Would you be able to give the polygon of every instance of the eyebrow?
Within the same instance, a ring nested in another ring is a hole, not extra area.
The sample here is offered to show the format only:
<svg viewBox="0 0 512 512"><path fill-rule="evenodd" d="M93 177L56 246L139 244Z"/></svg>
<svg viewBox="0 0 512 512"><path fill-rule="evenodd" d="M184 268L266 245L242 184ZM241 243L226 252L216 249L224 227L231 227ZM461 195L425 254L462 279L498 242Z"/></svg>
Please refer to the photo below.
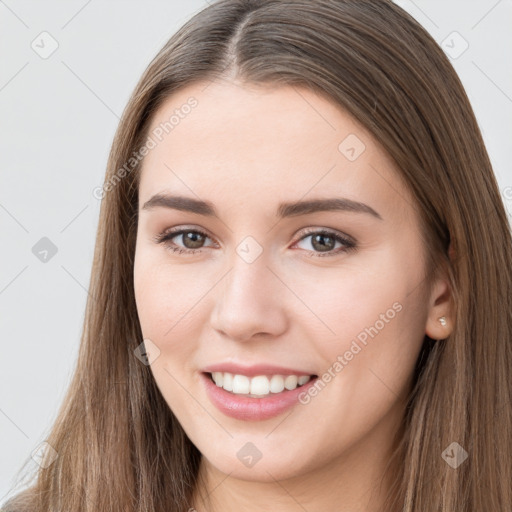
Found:
<svg viewBox="0 0 512 512"><path fill-rule="evenodd" d="M319 199L281 203L278 208L276 215L280 218L299 216L325 211L343 211L368 214L378 219L383 220L382 216L372 208L366 204L345 198L328 198L324 199ZM212 203L184 196L177 196L158 193L152 196L142 207L143 210L150 210L157 207L161 207L194 213L206 216L220 218Z"/></svg>

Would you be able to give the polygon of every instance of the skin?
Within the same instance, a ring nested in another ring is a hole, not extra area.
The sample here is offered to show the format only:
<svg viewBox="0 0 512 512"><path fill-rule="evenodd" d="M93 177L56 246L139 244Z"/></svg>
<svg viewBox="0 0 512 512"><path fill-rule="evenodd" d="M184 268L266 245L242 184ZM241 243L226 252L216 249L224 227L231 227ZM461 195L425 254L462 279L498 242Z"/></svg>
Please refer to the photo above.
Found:
<svg viewBox="0 0 512 512"><path fill-rule="evenodd" d="M172 95L154 115L149 133L165 121L193 95L199 103L144 159L139 190L139 217L134 272L135 296L142 331L161 351L150 367L161 393L187 434L203 455L200 471L203 480L190 506L198 510L242 510L375 511L379 510L390 481L384 474L394 435L401 422L415 364L425 335L438 340L451 333L451 296L447 278L439 277L428 296L424 288L424 260L415 205L392 161L366 129L334 103L304 88L257 86L228 81L190 85ZM209 401L199 377L203 366L228 361L250 364L267 362L322 375L350 346L355 337L378 320L397 302L402 308L312 400L266 421L242 421L225 416ZM328 211L281 219L274 215L280 202L343 196L366 204L379 213L382 220L364 212ZM142 208L154 194L165 192L210 201L219 212L220 219L162 207ZM168 246L195 247L180 234L165 245L153 240L163 230L181 226L209 234L196 254L172 253ZM345 245L327 238L328 257L304 228L326 229L357 240L354 251L339 252ZM236 253L236 248L246 236L253 236L264 252L250 264ZM352 162L337 147L351 133L365 144L365 150ZM251 469L242 464L236 454L250 440L263 456ZM207 494L212 503L207 507L200 496ZM446 315L446 327L437 319Z"/></svg>

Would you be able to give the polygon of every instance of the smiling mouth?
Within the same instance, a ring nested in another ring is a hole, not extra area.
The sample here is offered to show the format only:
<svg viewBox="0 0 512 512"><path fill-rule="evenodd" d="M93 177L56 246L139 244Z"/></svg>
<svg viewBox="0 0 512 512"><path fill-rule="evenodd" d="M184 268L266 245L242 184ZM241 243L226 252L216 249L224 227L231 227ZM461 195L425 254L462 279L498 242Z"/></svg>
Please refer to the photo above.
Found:
<svg viewBox="0 0 512 512"><path fill-rule="evenodd" d="M225 372L204 373L219 387L232 394L245 397L260 398L268 397L298 388L306 384L318 376L314 375L260 375L253 377Z"/></svg>

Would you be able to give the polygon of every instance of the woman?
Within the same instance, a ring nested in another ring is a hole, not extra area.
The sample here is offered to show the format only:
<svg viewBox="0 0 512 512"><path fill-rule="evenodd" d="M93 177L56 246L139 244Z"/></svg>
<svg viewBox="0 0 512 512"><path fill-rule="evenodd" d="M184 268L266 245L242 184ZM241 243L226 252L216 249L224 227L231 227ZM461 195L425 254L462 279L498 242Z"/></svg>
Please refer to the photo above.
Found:
<svg viewBox="0 0 512 512"><path fill-rule="evenodd" d="M309 0L220 0L196 15L172 37L146 70L127 105L112 147L104 186L97 192L102 204L85 326L75 376L49 438L47 457L32 487L6 505L6 511L276 510L399 511L409 512L510 510L512 504L511 321L512 247L508 219L475 117L460 81L438 44L406 13L389 1Z"/></svg>

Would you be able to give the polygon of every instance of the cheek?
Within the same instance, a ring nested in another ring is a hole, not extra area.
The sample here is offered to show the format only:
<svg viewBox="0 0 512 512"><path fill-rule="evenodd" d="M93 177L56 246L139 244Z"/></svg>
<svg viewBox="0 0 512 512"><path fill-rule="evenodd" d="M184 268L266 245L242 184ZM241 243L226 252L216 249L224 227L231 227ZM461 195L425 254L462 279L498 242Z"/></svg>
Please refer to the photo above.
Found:
<svg viewBox="0 0 512 512"><path fill-rule="evenodd" d="M202 269L196 270L192 273L189 267L167 262L165 256L155 255L149 252L140 251L136 255L134 267L134 288L138 314L144 336L153 337L165 343L176 337L177 333L191 331L197 323L196 315L200 308L198 303L211 287L207 272Z"/></svg>
<svg viewBox="0 0 512 512"><path fill-rule="evenodd" d="M161 355L150 365L156 383L170 407L176 413L186 411L188 406L182 385L189 390L196 386L199 347L200 341L205 337L202 333L208 324L208 312L211 305L211 297L210 293L218 278L209 265L193 266L170 262L165 252L159 253L148 250L145 254L142 250L136 255L134 267L134 288L139 320L144 339L150 339L159 349Z"/></svg>
<svg viewBox="0 0 512 512"><path fill-rule="evenodd" d="M335 334L322 327L313 338L315 345L314 349L324 363L324 371L319 377L323 384L318 386L319 391L302 397L309 418L325 417L330 414L332 422L326 421L324 438L338 438L340 446L349 445L399 410L398 398L407 391L424 335L424 305L420 296L417 277L421 273L417 268L396 266L395 257L390 255L389 260L379 258L379 267L344 270L338 277L318 281L310 287L309 304L317 305L315 312ZM325 449L325 457L329 456L329 447L319 442L315 449L320 453ZM340 421L344 426L344 433L340 435L339 429ZM305 286L300 293L307 292Z"/></svg>
<svg viewBox="0 0 512 512"><path fill-rule="evenodd" d="M311 335L315 343L315 351L321 356L326 368L337 375L345 375L341 380L347 379L345 386L371 391L369 386L374 385L379 376L392 387L399 390L404 386L412 370L425 334L426 309L421 295L422 269L419 257L415 258L410 255L414 265L400 257L400 252L391 248L372 260L368 259L361 264L347 264L337 272L331 271L323 277L318 273L313 285L306 278L295 290L299 296L306 297L316 318L313 322L317 334L310 328Z"/></svg>
<svg viewBox="0 0 512 512"><path fill-rule="evenodd" d="M193 383L190 379L194 372L194 354L197 349L198 330L203 323L198 316L201 308L194 307L199 297L204 296L206 284L203 279L196 279L177 265L171 265L158 259L152 254L139 251L135 258L134 271L134 288L139 320L144 339L148 339L159 348L159 356L149 365L156 384L168 405L178 417L182 417L190 407L183 389L190 389Z"/></svg>

